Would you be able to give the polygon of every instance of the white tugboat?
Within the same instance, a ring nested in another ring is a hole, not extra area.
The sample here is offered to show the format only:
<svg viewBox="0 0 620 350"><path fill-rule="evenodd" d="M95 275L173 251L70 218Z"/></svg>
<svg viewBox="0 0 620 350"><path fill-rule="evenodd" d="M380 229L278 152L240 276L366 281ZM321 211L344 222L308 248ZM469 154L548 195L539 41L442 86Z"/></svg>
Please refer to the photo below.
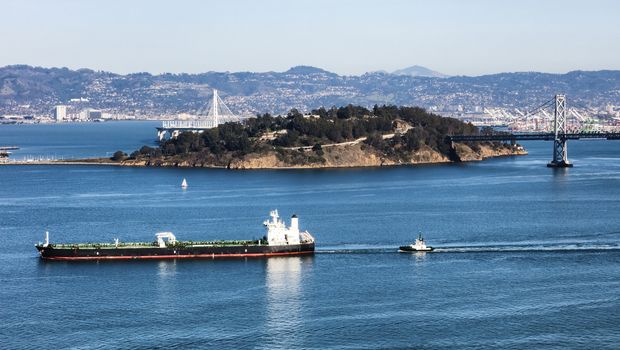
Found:
<svg viewBox="0 0 620 350"><path fill-rule="evenodd" d="M400 252L428 252L433 251L434 247L427 246L421 233L420 233L414 243L404 246L400 246L399 249Z"/></svg>

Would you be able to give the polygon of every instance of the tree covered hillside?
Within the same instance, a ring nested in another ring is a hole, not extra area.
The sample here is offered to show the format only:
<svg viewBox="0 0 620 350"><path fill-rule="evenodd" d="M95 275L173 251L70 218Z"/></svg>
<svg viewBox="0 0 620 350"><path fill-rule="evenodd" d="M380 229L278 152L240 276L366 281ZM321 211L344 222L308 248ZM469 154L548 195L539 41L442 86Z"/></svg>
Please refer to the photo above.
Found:
<svg viewBox="0 0 620 350"><path fill-rule="evenodd" d="M158 149L145 146L130 155L130 159L186 159L190 157L196 162L225 166L234 158L241 158L247 155L276 152L280 159L290 164L316 163L324 162L324 148L342 145L360 144L364 150L375 152L392 159L408 159L413 154L423 148L435 151L452 159L451 148L446 141L446 136L452 134L470 135L480 133L476 127L452 118L445 118L416 107L376 106L371 110L358 106L349 105L345 107L328 109L322 108L313 110L310 115L304 115L293 109L285 116L275 116L264 114L247 120L244 124L228 123L201 133L184 132L175 139L164 141Z"/></svg>

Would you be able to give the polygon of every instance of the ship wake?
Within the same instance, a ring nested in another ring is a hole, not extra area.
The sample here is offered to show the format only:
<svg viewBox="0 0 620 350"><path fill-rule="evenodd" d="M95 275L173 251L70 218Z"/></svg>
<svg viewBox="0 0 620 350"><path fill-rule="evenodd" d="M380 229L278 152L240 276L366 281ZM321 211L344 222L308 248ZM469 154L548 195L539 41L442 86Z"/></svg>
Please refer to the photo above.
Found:
<svg viewBox="0 0 620 350"><path fill-rule="evenodd" d="M539 252L575 252L620 251L620 245L615 243L567 243L557 244L549 243L551 244L519 245L458 245L436 246L434 251L429 254L444 253L525 253L530 252L534 253ZM319 254L376 254L397 253L398 249L397 245L359 245L353 246L345 245L343 246L335 246L317 247L315 252Z"/></svg>

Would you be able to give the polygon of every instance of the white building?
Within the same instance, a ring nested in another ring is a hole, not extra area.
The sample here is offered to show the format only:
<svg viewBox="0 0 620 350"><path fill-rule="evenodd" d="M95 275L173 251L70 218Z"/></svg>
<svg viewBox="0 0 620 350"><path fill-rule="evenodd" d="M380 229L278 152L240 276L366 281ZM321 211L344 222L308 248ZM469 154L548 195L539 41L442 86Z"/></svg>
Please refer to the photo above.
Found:
<svg viewBox="0 0 620 350"><path fill-rule="evenodd" d="M61 122L66 119L67 115L67 106L63 105L58 105L54 107L53 112L53 116L56 121L57 122Z"/></svg>

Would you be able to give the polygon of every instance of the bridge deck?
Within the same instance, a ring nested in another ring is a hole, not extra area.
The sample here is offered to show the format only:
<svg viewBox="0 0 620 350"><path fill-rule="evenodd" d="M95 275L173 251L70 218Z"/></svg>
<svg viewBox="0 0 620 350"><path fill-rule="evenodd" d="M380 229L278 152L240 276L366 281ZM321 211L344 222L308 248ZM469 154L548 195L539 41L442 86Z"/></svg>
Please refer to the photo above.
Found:
<svg viewBox="0 0 620 350"><path fill-rule="evenodd" d="M156 130L161 131L173 131L177 130L181 132L186 131L205 130L213 128L211 127L156 127Z"/></svg>
<svg viewBox="0 0 620 350"><path fill-rule="evenodd" d="M459 135L449 136L449 139L454 142L481 141L507 141L530 140L540 140L551 141L555 140L555 133L517 133L515 134L480 135ZM616 133L572 133L560 134L558 138L565 140L592 139L620 140L620 132Z"/></svg>

